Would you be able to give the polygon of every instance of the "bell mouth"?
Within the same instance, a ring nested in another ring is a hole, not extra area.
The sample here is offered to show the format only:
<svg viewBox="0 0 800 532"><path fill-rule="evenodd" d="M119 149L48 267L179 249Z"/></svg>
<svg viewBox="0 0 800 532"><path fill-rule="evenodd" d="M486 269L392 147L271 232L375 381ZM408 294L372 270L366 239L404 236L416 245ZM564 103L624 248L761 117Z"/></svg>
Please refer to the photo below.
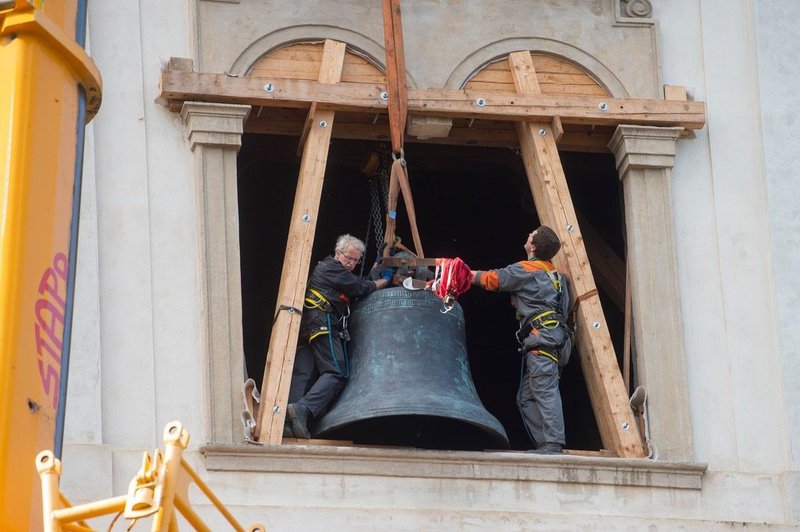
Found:
<svg viewBox="0 0 800 532"><path fill-rule="evenodd" d="M441 416L404 413L400 415L384 415L376 414L371 417L345 422L335 427L314 431L314 438L350 441L355 445L412 447L421 449L478 451L489 450L505 450L510 447L505 431L498 421L496 427L487 425L479 425L466 418L462 419Z"/></svg>

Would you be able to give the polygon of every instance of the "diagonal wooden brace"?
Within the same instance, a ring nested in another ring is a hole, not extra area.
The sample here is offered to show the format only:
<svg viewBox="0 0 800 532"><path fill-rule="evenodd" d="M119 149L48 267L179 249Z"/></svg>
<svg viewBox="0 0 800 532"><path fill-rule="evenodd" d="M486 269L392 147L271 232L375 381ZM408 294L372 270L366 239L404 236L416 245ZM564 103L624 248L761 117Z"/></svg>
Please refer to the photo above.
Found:
<svg viewBox="0 0 800 532"><path fill-rule="evenodd" d="M262 401L256 431L260 443L280 444L282 440L282 435L301 318L299 313L281 310L302 308L311 256L334 116L334 110L315 109L303 149L303 153L278 294L276 316L271 335L261 390ZM345 43L327 40L324 46L322 63L320 68L319 81L325 83L335 83L340 80L345 51Z"/></svg>
<svg viewBox="0 0 800 532"><path fill-rule="evenodd" d="M604 447L614 451L621 457L644 457L645 452L629 402L598 295L557 148L552 122L522 122L517 124L521 150L537 212L541 222L556 231L562 242L562 251L553 259L556 266L570 277L573 301L586 295L576 312L576 334L581 363ZM509 54L509 61L516 88L520 93L539 93L539 87L530 53L526 51Z"/></svg>

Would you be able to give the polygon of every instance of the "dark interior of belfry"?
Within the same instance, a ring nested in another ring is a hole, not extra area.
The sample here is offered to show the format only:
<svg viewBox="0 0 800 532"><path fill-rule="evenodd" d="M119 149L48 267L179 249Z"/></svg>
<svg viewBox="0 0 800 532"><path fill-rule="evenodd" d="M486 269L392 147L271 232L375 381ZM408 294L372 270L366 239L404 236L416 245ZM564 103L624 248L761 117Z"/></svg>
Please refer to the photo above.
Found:
<svg viewBox="0 0 800 532"><path fill-rule="evenodd" d="M521 156L517 148L490 148L406 142L404 153L425 257L459 257L473 269L499 268L525 258L523 246L528 234L539 222ZM244 346L247 372L261 387L299 171L298 137L245 133L238 159L238 174ZM487 292L475 287L457 298L463 310L469 367L481 403L505 428L512 451L532 448L515 403L521 370L515 335L517 322L507 294ZM330 145L310 266L332 252L337 235L350 233L367 242L364 273L368 271L376 254L374 225L370 228L371 204L371 180L381 179L381 170L370 177L361 172L372 151L390 159L390 149L385 141L333 139ZM604 153L561 152L561 159L576 213L582 225L590 225L594 232L582 231L585 240L599 238L624 261L623 197L612 154ZM422 448L480 450L484 444L469 431L444 418L434 439L421 437L421 426L432 421L411 419L380 422L364 430L369 436L350 438L356 444L400 445ZM576 348L561 375L560 386L565 418L567 450L600 450L602 445ZM623 352L624 313L598 282L600 298L620 366ZM413 246L401 195L397 213L397 233L409 247ZM410 432L401 442L388 433L381 436L387 425Z"/></svg>

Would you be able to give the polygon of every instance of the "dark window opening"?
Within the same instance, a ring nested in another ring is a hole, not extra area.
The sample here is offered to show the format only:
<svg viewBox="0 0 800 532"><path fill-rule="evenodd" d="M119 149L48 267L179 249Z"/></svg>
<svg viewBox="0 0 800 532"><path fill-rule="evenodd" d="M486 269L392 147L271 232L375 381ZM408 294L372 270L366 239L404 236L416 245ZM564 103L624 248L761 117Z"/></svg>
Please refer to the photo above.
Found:
<svg viewBox="0 0 800 532"><path fill-rule="evenodd" d="M461 257L473 270L501 267L524 258L523 245L530 230L539 224L522 161L513 149L487 148L408 143L405 152L423 246L427 257ZM298 137L246 134L238 160L244 347L248 374L261 385L300 164L297 152ZM515 403L520 374L520 360L514 335L517 323L507 295L472 289L458 299L465 312L467 347L473 380L485 408L503 424L513 450L531 448ZM332 252L337 235L347 232L365 240L370 209L369 180L358 170L365 155L379 146L378 142L335 139L331 142L310 267ZM576 211L623 261L624 255L621 188L611 154L560 153ZM562 374L561 385L568 449L599 450L602 446L577 352ZM623 314L599 285L602 304L618 357L622 357ZM408 245L412 240L403 210L399 211L398 233ZM370 266L375 253L372 233L365 258Z"/></svg>

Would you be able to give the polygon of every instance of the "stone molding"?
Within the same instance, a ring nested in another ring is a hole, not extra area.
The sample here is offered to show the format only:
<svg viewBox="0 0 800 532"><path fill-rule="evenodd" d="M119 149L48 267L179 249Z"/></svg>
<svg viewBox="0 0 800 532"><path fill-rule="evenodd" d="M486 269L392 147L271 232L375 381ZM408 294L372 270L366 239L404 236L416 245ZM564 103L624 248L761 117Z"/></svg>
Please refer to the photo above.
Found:
<svg viewBox="0 0 800 532"><path fill-rule="evenodd" d="M244 444L224 446L220 445L201 447L200 451L205 457L207 471L230 472L323 474L404 477L446 479L474 479L481 480L559 482L593 485L603 485L702 490L702 476L707 470L706 464L566 455L555 456L535 455L523 452L482 452L299 445L260 445Z"/></svg>
<svg viewBox="0 0 800 532"><path fill-rule="evenodd" d="M614 154L624 193L627 259L630 282L633 323L633 357L637 384L645 387L647 394L645 418L648 429L650 450L657 458L671 460L692 460L694 452L684 345L683 325L677 265L670 174L682 128L619 125L608 145Z"/></svg>
<svg viewBox="0 0 800 532"><path fill-rule="evenodd" d="M615 14L614 26L621 27L655 27L655 21L652 17L653 11L651 0L611 0Z"/></svg>
<svg viewBox="0 0 800 532"><path fill-rule="evenodd" d="M199 358L203 368L203 385L206 390L203 412L205 441L227 443L238 441L241 430L239 423L240 409L236 400L244 380L244 356L243 347L237 178L237 154L240 147L244 121L250 112L250 106L243 105L185 102L181 110L185 133L195 159L195 199L198 248L198 306L200 310L201 352Z"/></svg>
<svg viewBox="0 0 800 532"><path fill-rule="evenodd" d="M614 133L608 145L615 158L617 167L621 178L625 176L629 170L650 168L655 169L671 169L674 164L674 158L676 151L676 142L683 130L679 127L665 127L620 125Z"/></svg>
<svg viewBox="0 0 800 532"><path fill-rule="evenodd" d="M197 145L224 148L234 148L238 151L241 146L241 139L244 129L244 121L249 113L251 107L247 105L224 104L200 102L184 102L180 112L186 136L193 151Z"/></svg>
<svg viewBox="0 0 800 532"><path fill-rule="evenodd" d="M628 17L641 18L649 18L652 14L652 3L648 0L622 0L621 8L624 7L625 13Z"/></svg>

